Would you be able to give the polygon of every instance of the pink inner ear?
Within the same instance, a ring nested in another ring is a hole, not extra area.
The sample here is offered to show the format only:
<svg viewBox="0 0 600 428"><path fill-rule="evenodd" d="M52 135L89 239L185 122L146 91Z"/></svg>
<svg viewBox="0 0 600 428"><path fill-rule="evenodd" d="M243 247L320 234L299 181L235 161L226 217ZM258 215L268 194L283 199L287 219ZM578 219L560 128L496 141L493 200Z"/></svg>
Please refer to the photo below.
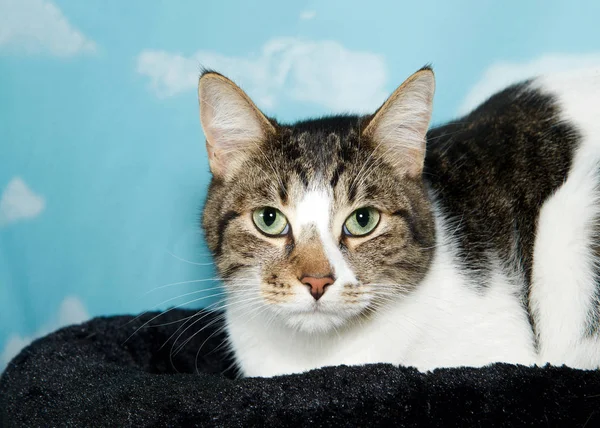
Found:
<svg viewBox="0 0 600 428"><path fill-rule="evenodd" d="M222 156L218 148L218 144L214 144L215 141L218 141L222 134L222 132L216 131L213 129L209 130L205 130L206 144L206 148L208 156L209 164L211 170L213 174L219 176L224 173L224 166L222 160Z"/></svg>
<svg viewBox="0 0 600 428"><path fill-rule="evenodd" d="M425 153L425 144L426 134L431 116L434 86L433 76L419 72L395 91L376 114L364 132L378 144L378 148L385 153L384 157L390 161L409 176L414 178L419 176L422 171Z"/></svg>
<svg viewBox="0 0 600 428"><path fill-rule="evenodd" d="M200 109L200 117L206 138L206 146L211 170L214 175L222 175L239 165L243 157L247 156L249 151L254 149L256 143L262 140L267 132L274 132L274 129L268 120L252 102L243 91L232 82L222 76L207 75L202 78L199 85Z"/></svg>

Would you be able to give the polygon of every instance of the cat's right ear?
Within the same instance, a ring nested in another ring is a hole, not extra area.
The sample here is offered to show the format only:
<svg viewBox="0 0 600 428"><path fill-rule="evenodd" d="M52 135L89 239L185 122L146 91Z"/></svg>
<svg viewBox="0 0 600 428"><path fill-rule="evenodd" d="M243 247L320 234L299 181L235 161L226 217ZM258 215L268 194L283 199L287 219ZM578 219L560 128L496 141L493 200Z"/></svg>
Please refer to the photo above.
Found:
<svg viewBox="0 0 600 428"><path fill-rule="evenodd" d="M435 83L434 73L431 68L426 66L409 77L384 103L373 116L362 133L375 142L377 150L381 151L381 156L389 160L400 171L411 177L420 177L424 166L425 155L426 135L431 117Z"/></svg>
<svg viewBox="0 0 600 428"><path fill-rule="evenodd" d="M211 172L215 177L224 178L233 171L247 158L248 154L271 135L275 133L275 128L244 92L233 82L220 74L213 72L206 72L199 78L198 93L200 108L200 119L206 139L206 145Z"/></svg>

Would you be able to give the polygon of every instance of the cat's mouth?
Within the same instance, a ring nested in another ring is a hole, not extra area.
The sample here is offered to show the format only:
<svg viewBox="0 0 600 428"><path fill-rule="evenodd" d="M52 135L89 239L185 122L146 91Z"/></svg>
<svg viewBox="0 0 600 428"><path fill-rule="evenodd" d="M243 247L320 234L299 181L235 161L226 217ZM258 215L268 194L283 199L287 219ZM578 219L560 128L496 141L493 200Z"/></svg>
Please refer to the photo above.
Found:
<svg viewBox="0 0 600 428"><path fill-rule="evenodd" d="M289 311L289 312L299 316L314 316L325 317L329 316L337 318L355 315L362 310L362 305L347 305L340 302L317 300L319 301L314 301L307 305L303 305L302 307L295 307Z"/></svg>
<svg viewBox="0 0 600 428"><path fill-rule="evenodd" d="M362 309L357 307L346 307L333 304L329 304L318 302L313 302L310 306L308 305L303 308L295 308L286 313L284 317L284 322L292 329L305 332L311 334L317 333L328 334L337 329L346 325L349 321L362 313Z"/></svg>
<svg viewBox="0 0 600 428"><path fill-rule="evenodd" d="M327 303L323 303L318 301L316 301L312 303L312 308L308 310L314 314L317 313L326 315L329 314L334 314L335 312L332 308L328 308L328 307Z"/></svg>
<svg viewBox="0 0 600 428"><path fill-rule="evenodd" d="M339 313L339 309L336 311L332 308L330 304L318 301L315 301L305 307L295 308L289 312L301 315L319 314L323 315Z"/></svg>

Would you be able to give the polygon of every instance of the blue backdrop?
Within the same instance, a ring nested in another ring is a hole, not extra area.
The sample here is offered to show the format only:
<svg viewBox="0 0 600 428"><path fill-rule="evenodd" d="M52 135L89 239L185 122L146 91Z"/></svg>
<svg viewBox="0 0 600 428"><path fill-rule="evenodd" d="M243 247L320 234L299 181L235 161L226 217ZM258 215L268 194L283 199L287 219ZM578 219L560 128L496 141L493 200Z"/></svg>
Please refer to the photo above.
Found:
<svg viewBox="0 0 600 428"><path fill-rule="evenodd" d="M433 63L437 76L434 122L455 118L505 84L541 72L585 65L600 66L600 38L597 25L600 1L458 1L418 2L333 0L285 2L199 1L41 0L0 0L0 371L27 342L58 327L94 316L135 312L181 304L202 305L214 302L217 284L197 222L209 177L195 91L200 65L216 69L235 79L266 112L284 121L331 112L365 112L374 109L405 78L425 63Z"/></svg>

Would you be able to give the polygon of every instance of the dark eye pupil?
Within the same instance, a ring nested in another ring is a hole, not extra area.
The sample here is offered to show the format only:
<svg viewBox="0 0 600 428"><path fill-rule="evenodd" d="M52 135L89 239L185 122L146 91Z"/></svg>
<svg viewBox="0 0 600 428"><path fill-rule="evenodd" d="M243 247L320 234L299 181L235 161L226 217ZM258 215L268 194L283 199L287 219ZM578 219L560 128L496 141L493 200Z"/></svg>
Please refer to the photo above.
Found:
<svg viewBox="0 0 600 428"><path fill-rule="evenodd" d="M266 208L263 213L263 218L264 224L268 227L270 227L275 221L277 216L277 212L275 209L271 208Z"/></svg>
<svg viewBox="0 0 600 428"><path fill-rule="evenodd" d="M369 210L365 209L361 209L356 212L356 220L359 225L360 226L364 228L365 227L369 224L370 215Z"/></svg>

